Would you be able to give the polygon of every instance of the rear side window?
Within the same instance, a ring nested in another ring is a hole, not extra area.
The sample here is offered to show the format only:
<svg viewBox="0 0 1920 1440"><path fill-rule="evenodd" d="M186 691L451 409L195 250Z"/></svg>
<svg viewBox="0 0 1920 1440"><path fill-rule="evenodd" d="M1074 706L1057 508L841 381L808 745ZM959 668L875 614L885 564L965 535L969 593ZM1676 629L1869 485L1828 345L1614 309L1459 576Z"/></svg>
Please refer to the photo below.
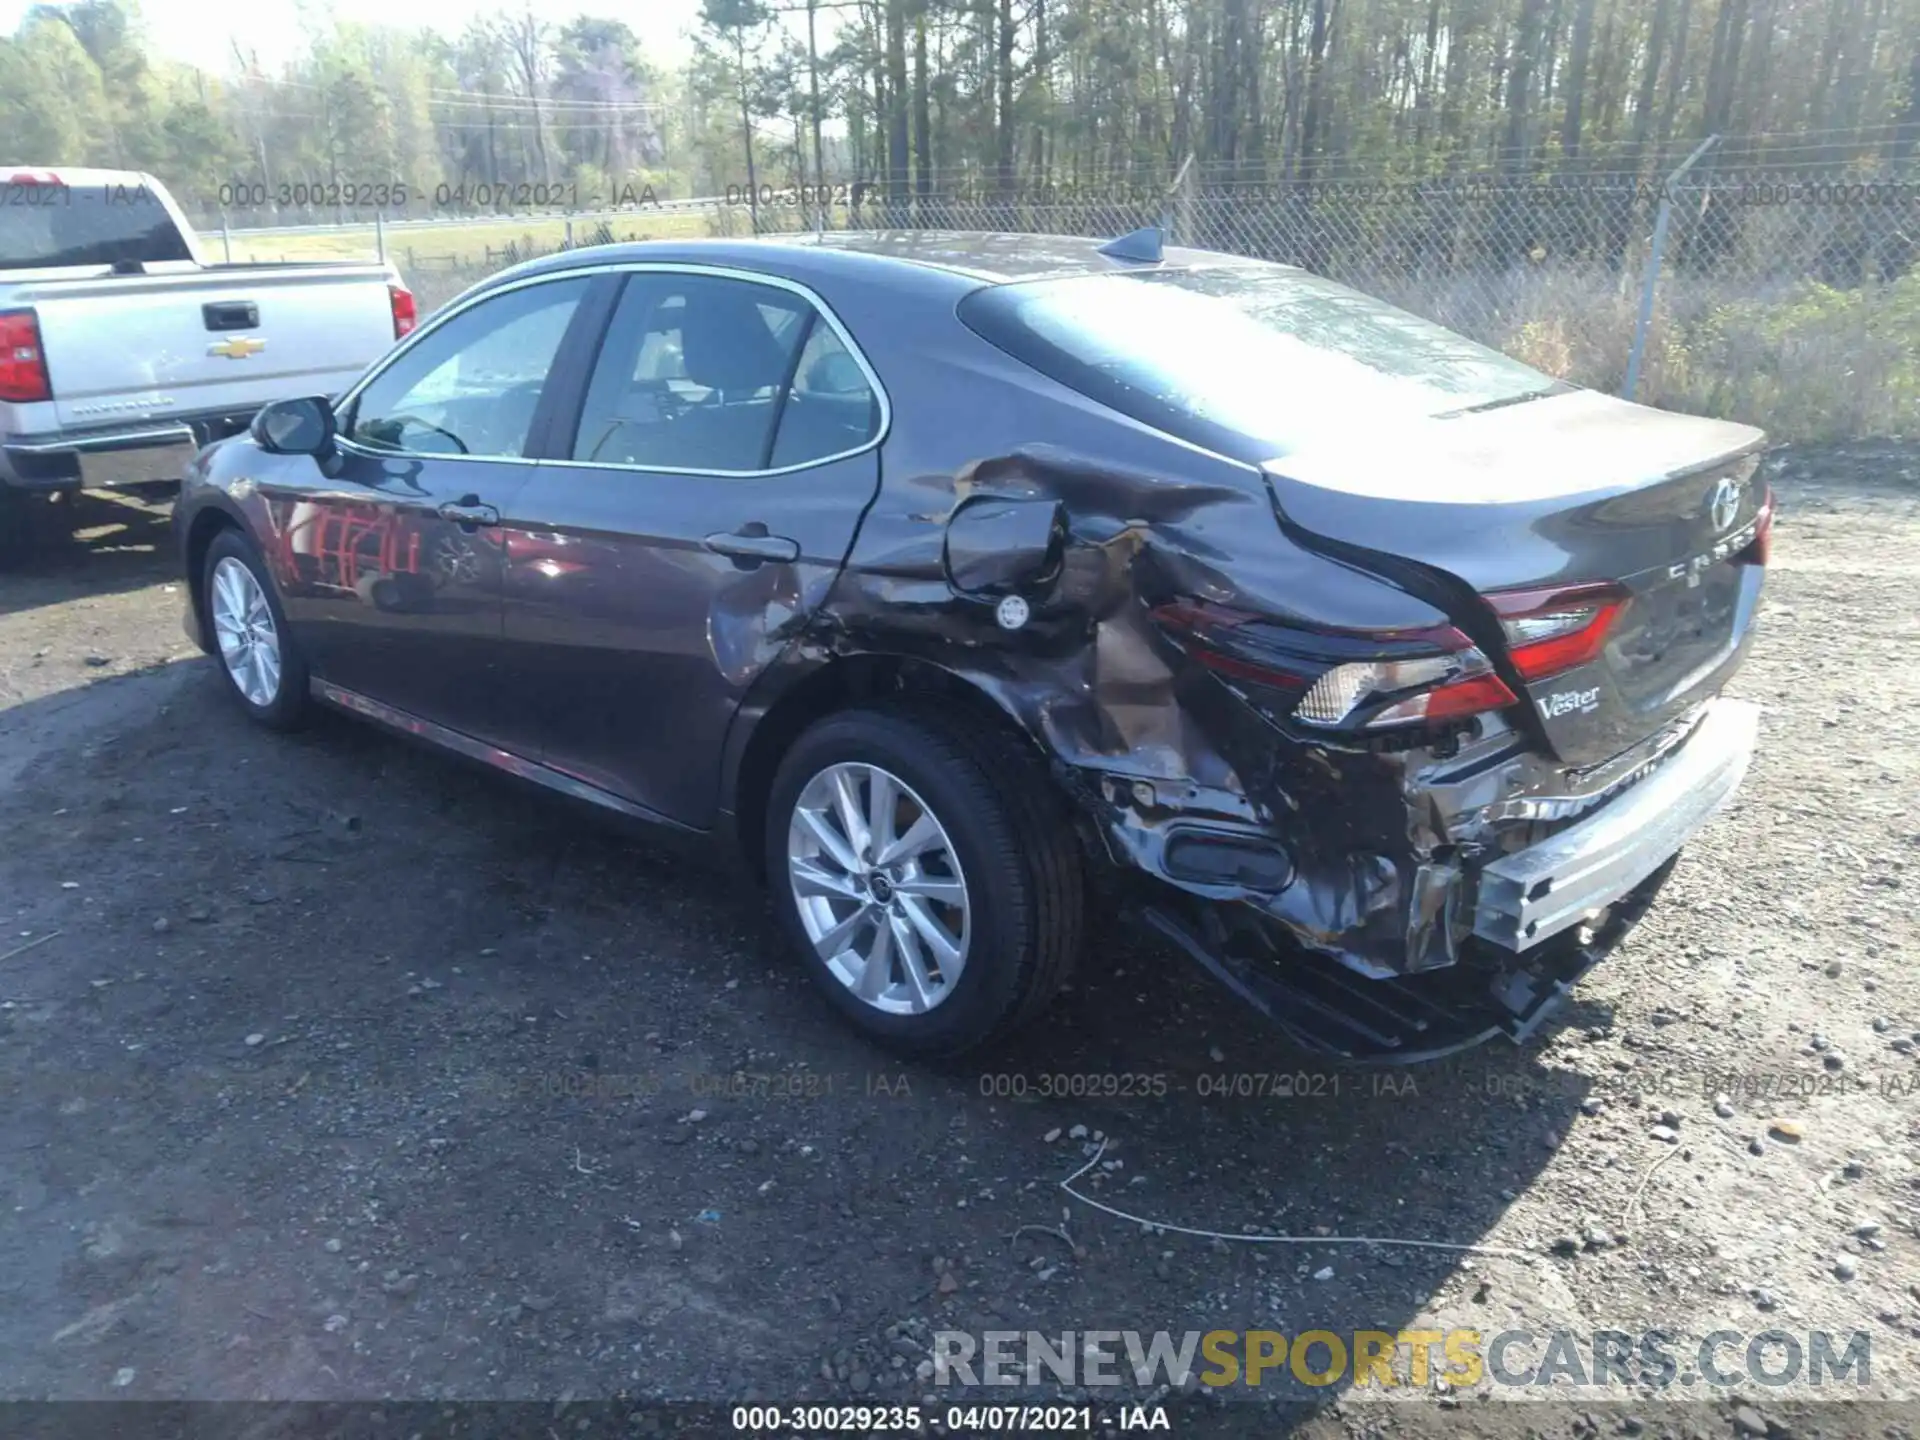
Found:
<svg viewBox="0 0 1920 1440"><path fill-rule="evenodd" d="M815 320L800 353L794 377L782 411L771 455L771 467L777 469L804 464L859 448L878 431L879 405L862 369L833 328L823 320Z"/></svg>
<svg viewBox="0 0 1920 1440"><path fill-rule="evenodd" d="M1278 458L1319 439L1521 400L1567 388L1543 373L1442 327L1327 280L1278 267L1247 265L1206 269L1103 273L985 288L962 301L959 315L978 334L1046 375L1118 411L1181 438L1252 461Z"/></svg>
<svg viewBox="0 0 1920 1440"><path fill-rule="evenodd" d="M876 433L878 407L864 372L830 325L804 297L782 288L721 276L673 272L637 272L628 278L591 376L572 450L573 460L613 467L741 474L800 466L856 450Z"/></svg>
<svg viewBox="0 0 1920 1440"><path fill-rule="evenodd" d="M785 386L812 315L802 299L779 289L725 278L668 273L638 273L628 278L590 381L571 457L578 462L678 470L754 471L764 467Z"/></svg>
<svg viewBox="0 0 1920 1440"><path fill-rule="evenodd" d="M186 241L155 193L139 185L68 185L46 182L30 184L0 176L0 270L112 264L135 261L144 264L192 259Z"/></svg>

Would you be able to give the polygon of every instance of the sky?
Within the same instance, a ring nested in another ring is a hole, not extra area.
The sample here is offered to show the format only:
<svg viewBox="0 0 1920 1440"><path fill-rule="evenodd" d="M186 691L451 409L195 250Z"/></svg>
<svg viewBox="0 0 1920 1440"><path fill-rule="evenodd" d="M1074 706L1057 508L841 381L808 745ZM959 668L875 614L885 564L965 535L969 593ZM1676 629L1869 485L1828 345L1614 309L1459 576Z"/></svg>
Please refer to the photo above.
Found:
<svg viewBox="0 0 1920 1440"><path fill-rule="evenodd" d="M149 48L167 57L218 74L231 70L234 44L256 53L269 74L302 51L302 36L327 14L356 23L403 25L457 35L474 15L511 7L508 0L338 0L325 5L306 0L226 0L226 4L197 0L139 0L138 9ZM699 0L581 0L541 1L540 12L556 19L583 12L622 19L637 33L650 60L665 67L678 67L691 53L690 33L698 24ZM0 35L15 30L33 0L0 0Z"/></svg>

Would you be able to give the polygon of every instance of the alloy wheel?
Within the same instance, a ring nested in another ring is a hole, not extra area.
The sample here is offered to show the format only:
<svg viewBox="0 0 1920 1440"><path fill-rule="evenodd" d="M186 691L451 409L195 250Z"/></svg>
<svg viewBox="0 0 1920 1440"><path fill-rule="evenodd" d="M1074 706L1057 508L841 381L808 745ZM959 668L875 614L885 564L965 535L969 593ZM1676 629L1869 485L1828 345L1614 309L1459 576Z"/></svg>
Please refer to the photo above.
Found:
<svg viewBox="0 0 1920 1440"><path fill-rule="evenodd" d="M971 914L965 877L949 834L927 803L897 776L875 765L847 761L824 768L801 790L789 822L788 872L800 919L821 960L836 979L866 1004L890 1014L923 1014L950 996L966 965Z"/></svg>
<svg viewBox="0 0 1920 1440"><path fill-rule="evenodd" d="M281 642L267 598L250 568L228 555L218 561L213 574L211 605L212 621L224 665L236 688L249 703L262 709L272 704L279 692L282 670Z"/></svg>

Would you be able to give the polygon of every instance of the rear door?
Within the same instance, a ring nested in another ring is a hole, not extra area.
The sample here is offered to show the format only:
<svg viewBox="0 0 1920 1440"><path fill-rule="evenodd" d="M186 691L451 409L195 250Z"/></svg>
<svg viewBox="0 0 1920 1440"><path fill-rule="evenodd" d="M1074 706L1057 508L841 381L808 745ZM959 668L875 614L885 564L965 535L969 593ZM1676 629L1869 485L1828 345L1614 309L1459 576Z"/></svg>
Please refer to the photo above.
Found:
<svg viewBox="0 0 1920 1440"><path fill-rule="evenodd" d="M427 329L366 382L342 407L338 454L330 463L263 468L261 485L273 530L273 561L290 623L319 678L363 698L508 749L526 743L525 708L498 676L504 555L498 521L531 476L547 416L542 404L556 359L593 282L591 277L565 274L488 294Z"/></svg>
<svg viewBox="0 0 1920 1440"><path fill-rule="evenodd" d="M508 684L538 705L543 763L660 816L703 829L714 821L720 752L729 721L750 684L800 629L836 577L878 483L885 401L878 382L837 320L803 289L771 278L664 265L629 272L593 366L556 422L554 450L502 515L506 606L503 664Z"/></svg>

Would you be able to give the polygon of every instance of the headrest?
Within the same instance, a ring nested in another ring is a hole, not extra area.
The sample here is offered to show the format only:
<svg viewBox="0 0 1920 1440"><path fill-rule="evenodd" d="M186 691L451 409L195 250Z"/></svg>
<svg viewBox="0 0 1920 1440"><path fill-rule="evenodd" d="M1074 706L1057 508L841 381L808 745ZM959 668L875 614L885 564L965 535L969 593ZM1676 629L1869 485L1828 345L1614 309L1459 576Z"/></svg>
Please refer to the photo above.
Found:
<svg viewBox="0 0 1920 1440"><path fill-rule="evenodd" d="M856 361L844 351L835 349L823 352L809 367L803 381L803 388L814 393L851 395L858 394L866 388L866 381Z"/></svg>
<svg viewBox="0 0 1920 1440"><path fill-rule="evenodd" d="M786 372L787 353L775 337L751 291L737 285L725 283L690 287L686 293L685 311L681 323L682 361L686 378L701 386L733 393L780 385Z"/></svg>

